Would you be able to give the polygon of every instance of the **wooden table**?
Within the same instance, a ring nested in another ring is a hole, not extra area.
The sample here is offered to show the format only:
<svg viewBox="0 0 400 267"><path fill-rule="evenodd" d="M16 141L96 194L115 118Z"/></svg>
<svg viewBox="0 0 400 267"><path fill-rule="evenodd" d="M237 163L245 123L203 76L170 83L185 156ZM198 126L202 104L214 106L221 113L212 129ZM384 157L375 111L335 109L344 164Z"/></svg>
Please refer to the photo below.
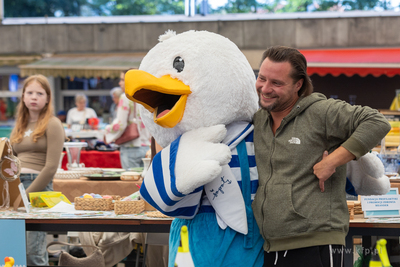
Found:
<svg viewBox="0 0 400 267"><path fill-rule="evenodd" d="M94 193L102 195L114 195L127 196L139 190L139 186L141 185L141 181L124 181L119 179L117 180L91 180L85 177L81 177L80 179L53 179L53 187L54 191L58 191L63 193L72 203L75 197L81 196L85 193Z"/></svg>
<svg viewBox="0 0 400 267"><path fill-rule="evenodd" d="M390 179L390 182L391 188L398 188L400 193L400 179Z"/></svg>
<svg viewBox="0 0 400 267"><path fill-rule="evenodd" d="M25 219L26 229L28 231L43 231L50 232L54 231L58 232L77 231L104 232L134 232L157 233L169 233L170 227L172 220L148 219L145 220L141 219L107 219L95 218L93 219Z"/></svg>
<svg viewBox="0 0 400 267"><path fill-rule="evenodd" d="M26 230L33 231L88 231L111 232L117 231L122 232L137 232L168 233L170 229L171 220L153 219L148 220L134 219L110 219L104 218L86 219L25 219L26 225ZM356 218L350 222L350 227L349 232L346 238L346 244L344 256L344 267L352 267L354 262L353 255L353 238L356 236L363 236L363 249L368 252L367 250L372 251L374 245L368 244L368 236L400 236L400 223L374 223L368 222L359 215L356 215Z"/></svg>
<svg viewBox="0 0 400 267"><path fill-rule="evenodd" d="M74 219L54 218L31 218L26 213L16 217L5 217L0 219L25 219L26 231L46 231L50 232L71 231L128 232L168 233L170 229L171 219L142 219L133 217L131 218L95 218ZM344 267L352 267L354 262L353 255L353 237L363 237L363 248L364 252L372 251L373 245L368 237L373 236L400 236L400 219L396 222L370 222L361 215L356 215L354 220L351 220L348 234L346 238L346 244L344 256Z"/></svg>
<svg viewBox="0 0 400 267"><path fill-rule="evenodd" d="M38 231L64 233L71 231L100 232L132 232L155 233L169 233L172 220L172 218L151 218L146 215L146 213L138 214L114 215L116 214L108 212L101 216L98 215L89 217L71 218L70 217L64 218L61 213L40 212L38 208L32 208L31 213L23 212L23 208L20 208L19 211L5 210L0 210L0 221L15 225L25 224L25 231ZM13 238L7 240L7 245L13 247L21 242L21 239L15 239L15 243L13 245ZM24 247L19 246L17 249L20 253L24 254ZM14 250L15 254L18 251Z"/></svg>

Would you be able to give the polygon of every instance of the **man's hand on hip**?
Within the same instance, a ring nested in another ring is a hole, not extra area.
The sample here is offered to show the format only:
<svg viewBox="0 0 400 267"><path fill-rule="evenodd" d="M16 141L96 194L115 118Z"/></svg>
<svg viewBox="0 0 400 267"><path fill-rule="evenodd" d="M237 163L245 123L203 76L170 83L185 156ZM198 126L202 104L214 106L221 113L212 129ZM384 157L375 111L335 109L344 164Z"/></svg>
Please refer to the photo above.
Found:
<svg viewBox="0 0 400 267"><path fill-rule="evenodd" d="M324 190L324 182L335 173L337 167L347 163L355 158L353 154L343 147L340 147L330 154L328 154L328 151L324 151L323 156L321 161L314 165L313 169L316 176L319 180L319 185L322 193Z"/></svg>

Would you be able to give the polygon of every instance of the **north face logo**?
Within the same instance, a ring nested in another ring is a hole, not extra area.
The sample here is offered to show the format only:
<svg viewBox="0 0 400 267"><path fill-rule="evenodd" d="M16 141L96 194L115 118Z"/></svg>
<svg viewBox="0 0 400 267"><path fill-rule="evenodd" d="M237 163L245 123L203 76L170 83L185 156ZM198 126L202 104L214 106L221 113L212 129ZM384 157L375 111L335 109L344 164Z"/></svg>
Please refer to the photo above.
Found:
<svg viewBox="0 0 400 267"><path fill-rule="evenodd" d="M299 138L293 137L289 140L287 141L291 144L300 144L301 142Z"/></svg>

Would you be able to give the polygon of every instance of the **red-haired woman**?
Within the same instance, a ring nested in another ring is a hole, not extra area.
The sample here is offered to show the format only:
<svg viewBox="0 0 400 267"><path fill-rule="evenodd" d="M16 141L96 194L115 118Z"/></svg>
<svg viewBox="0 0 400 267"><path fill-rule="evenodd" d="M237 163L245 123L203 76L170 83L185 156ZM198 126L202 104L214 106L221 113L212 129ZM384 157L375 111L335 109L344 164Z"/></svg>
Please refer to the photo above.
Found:
<svg viewBox="0 0 400 267"><path fill-rule="evenodd" d="M60 120L54 116L54 109L52 103L51 92L49 83L46 77L42 75L34 75L27 78L24 83L21 100L17 110L17 114L16 123L10 138L14 152L21 162L21 172L20 179L24 186L27 192L52 191L52 180L57 170L65 138L65 132ZM27 232L27 265L48 265L48 258L46 248L46 232Z"/></svg>

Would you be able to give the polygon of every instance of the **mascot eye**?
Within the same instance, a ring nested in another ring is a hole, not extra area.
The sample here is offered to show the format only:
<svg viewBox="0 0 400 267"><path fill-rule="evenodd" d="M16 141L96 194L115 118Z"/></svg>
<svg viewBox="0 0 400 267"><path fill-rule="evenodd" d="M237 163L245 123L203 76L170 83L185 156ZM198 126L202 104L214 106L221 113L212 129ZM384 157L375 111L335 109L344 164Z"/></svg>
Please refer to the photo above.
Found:
<svg viewBox="0 0 400 267"><path fill-rule="evenodd" d="M178 73L182 71L183 71L184 67L184 61L181 57L177 57L174 59L173 66L178 72Z"/></svg>

